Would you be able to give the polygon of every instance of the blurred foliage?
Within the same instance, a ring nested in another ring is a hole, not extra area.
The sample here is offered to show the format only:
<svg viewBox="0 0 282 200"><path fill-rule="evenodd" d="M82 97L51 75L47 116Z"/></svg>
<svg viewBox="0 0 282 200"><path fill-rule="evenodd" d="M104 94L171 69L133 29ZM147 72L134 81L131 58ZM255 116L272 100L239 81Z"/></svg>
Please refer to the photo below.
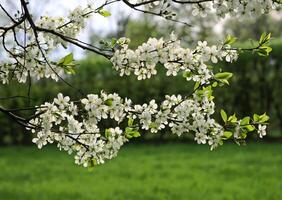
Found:
<svg viewBox="0 0 282 200"><path fill-rule="evenodd" d="M144 42L146 42L149 37L160 37L164 36L160 33L162 32L156 31L157 29L158 31L157 24L151 23L149 18L145 17L147 18L145 18L141 20L134 20L129 21L125 30L125 36L131 39L131 43L130 44L131 48L135 48L139 45Z"/></svg>
<svg viewBox="0 0 282 200"><path fill-rule="evenodd" d="M249 52L241 55L238 61L230 65L225 65L222 63L218 66L227 71L233 72L234 76L230 82L230 86L216 90L217 106L221 106L230 112L234 112L239 114L242 116L257 113L267 112L270 116L270 129L275 130L282 130L282 91L281 87L282 79L282 66L281 62L282 40L273 40L270 45L273 49L269 57L260 57Z"/></svg>
<svg viewBox="0 0 282 200"><path fill-rule="evenodd" d="M244 18L239 21L234 19L230 19L225 22L224 25L224 34L230 34L235 36L239 38L243 41L248 40L251 38L249 37L255 38L259 38L260 34L264 32L271 32L273 38L278 38L282 36L282 20L281 16L275 16L277 17L266 15L262 15L262 16L255 18Z"/></svg>

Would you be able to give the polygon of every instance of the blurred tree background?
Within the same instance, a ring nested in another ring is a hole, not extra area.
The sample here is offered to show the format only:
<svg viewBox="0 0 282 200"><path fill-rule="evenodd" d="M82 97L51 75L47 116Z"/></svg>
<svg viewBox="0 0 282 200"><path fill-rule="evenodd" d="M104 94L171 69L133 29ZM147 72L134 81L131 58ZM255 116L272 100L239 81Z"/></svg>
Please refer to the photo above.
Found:
<svg viewBox="0 0 282 200"><path fill-rule="evenodd" d="M267 112L271 118L268 138L282 137L282 66L281 62L282 48L282 21L279 17L272 15L250 20L244 19L244 23L238 22L231 19L221 22L221 26L224 31L221 33L215 32L215 21L212 17L206 21L194 22L201 25L196 30L182 25L158 21L146 16L131 20L127 17L119 17L117 31L103 38L120 37L125 36L131 38L131 47L136 47L152 36L157 37L161 37L173 31L175 32L182 38L185 45L193 45L193 41L202 40L206 40L210 42L218 41L223 38L225 34L232 34L242 41L252 38L258 38L261 33L265 31L273 33L274 38L271 44L273 49L270 57L264 58L259 57L250 53L244 53L236 63L227 65L226 63L222 62L218 64L218 70L230 71L234 73L230 86L217 89L217 110L222 108L231 113L235 112L243 116L253 113ZM137 81L135 77L121 77L113 70L110 62L103 58L92 54L88 54L85 59L79 61L75 76L66 77L66 80L85 94L92 93L99 93L102 89L106 92L117 92L123 97L128 97L137 103L143 103L155 98L158 102L162 100L166 94L188 94L193 86L181 77L166 77L164 71L161 66L157 69L161 72L151 79L143 81ZM30 103L40 105L42 102L51 100L60 92L70 96L74 99L78 99L82 97L77 90L71 88L62 82L57 83L49 80L36 81L33 79L31 87L31 95L32 99L28 100L25 98L0 98L0 103L8 108L23 107L28 107ZM30 143L32 135L0 113L0 144L25 144ZM16 83L13 83L7 86L0 85L0 97L12 97L16 95L27 96L28 90L27 86ZM166 134L145 134L142 140L166 140L175 138ZM102 39L99 34L95 34L90 37L93 42ZM26 111L18 111L24 114L31 114ZM248 45L250 41L246 41L241 45Z"/></svg>

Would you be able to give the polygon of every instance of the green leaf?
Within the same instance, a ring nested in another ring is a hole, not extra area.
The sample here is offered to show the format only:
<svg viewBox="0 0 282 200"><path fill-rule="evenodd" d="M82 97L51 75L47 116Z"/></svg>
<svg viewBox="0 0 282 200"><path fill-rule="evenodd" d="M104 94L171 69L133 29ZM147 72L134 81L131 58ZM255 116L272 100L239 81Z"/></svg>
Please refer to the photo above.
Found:
<svg viewBox="0 0 282 200"><path fill-rule="evenodd" d="M133 138L134 137L140 137L141 135L138 131L133 129L134 128L128 127L125 129L125 136L129 139Z"/></svg>
<svg viewBox="0 0 282 200"><path fill-rule="evenodd" d="M116 38L112 38L111 42L111 46L112 48L115 47L116 43L117 43L117 39Z"/></svg>
<svg viewBox="0 0 282 200"><path fill-rule="evenodd" d="M263 33L260 38L259 41L259 45L258 49L255 49L254 52L256 52L258 55L263 56L268 56L272 50L272 48L266 44L270 43L269 42L271 38L271 33Z"/></svg>
<svg viewBox="0 0 282 200"><path fill-rule="evenodd" d="M229 35L228 35L225 40L224 45L230 45L236 42L237 38L233 36Z"/></svg>
<svg viewBox="0 0 282 200"><path fill-rule="evenodd" d="M141 136L140 132L136 131L133 132L133 137L140 137Z"/></svg>
<svg viewBox="0 0 282 200"><path fill-rule="evenodd" d="M128 120L128 126L132 126L134 121L134 119L130 118Z"/></svg>
<svg viewBox="0 0 282 200"><path fill-rule="evenodd" d="M229 131L224 131L224 138L226 139L230 139L228 138L232 137L233 133Z"/></svg>
<svg viewBox="0 0 282 200"><path fill-rule="evenodd" d="M229 85L229 81L226 79L222 80L221 81L221 82L227 85Z"/></svg>
<svg viewBox="0 0 282 200"><path fill-rule="evenodd" d="M112 16L110 15L112 14L108 11L103 9L98 10L98 13L103 16L106 17Z"/></svg>
<svg viewBox="0 0 282 200"><path fill-rule="evenodd" d="M268 46L261 46L261 48L260 46L258 50L256 50L256 51L259 56L265 56L263 57L270 56L268 55L272 52L272 48Z"/></svg>
<svg viewBox="0 0 282 200"><path fill-rule="evenodd" d="M247 135L247 132L242 132L240 135L240 136L242 139L246 139Z"/></svg>
<svg viewBox="0 0 282 200"><path fill-rule="evenodd" d="M267 114L262 114L264 115L259 116L259 122L262 123L267 122L269 120L269 116L265 115Z"/></svg>
<svg viewBox="0 0 282 200"><path fill-rule="evenodd" d="M250 132L254 131L255 130L255 126L251 125L248 125L243 127L245 128Z"/></svg>
<svg viewBox="0 0 282 200"><path fill-rule="evenodd" d="M149 128L157 128L157 124L155 122L151 122L149 126Z"/></svg>
<svg viewBox="0 0 282 200"><path fill-rule="evenodd" d="M217 87L218 86L218 82L213 82L212 87Z"/></svg>
<svg viewBox="0 0 282 200"><path fill-rule="evenodd" d="M268 34L264 32L261 36L259 41L259 45L260 43L261 45L269 42L271 38L271 33L268 33Z"/></svg>
<svg viewBox="0 0 282 200"><path fill-rule="evenodd" d="M235 114L234 114L228 118L228 121L232 123L236 123L237 122L237 118Z"/></svg>
<svg viewBox="0 0 282 200"><path fill-rule="evenodd" d="M67 56L65 56L64 60L64 64L68 64L72 62L73 60L73 53L68 54Z"/></svg>
<svg viewBox="0 0 282 200"><path fill-rule="evenodd" d="M105 105L110 106L114 105L113 104L113 99L108 99L105 101Z"/></svg>
<svg viewBox="0 0 282 200"><path fill-rule="evenodd" d="M265 32L261 34L259 41L260 44L262 44L266 35L266 32Z"/></svg>
<svg viewBox="0 0 282 200"><path fill-rule="evenodd" d="M72 61L74 61L73 54L74 53L69 53L69 54L59 60L57 63L58 66L63 68L67 74L75 74L74 66L75 68L76 64Z"/></svg>
<svg viewBox="0 0 282 200"><path fill-rule="evenodd" d="M232 73L228 72L223 72L215 74L215 78L219 80L224 80L229 79L234 75Z"/></svg>
<svg viewBox="0 0 282 200"><path fill-rule="evenodd" d="M259 115L255 114L254 113L253 118L254 122L258 122L259 120Z"/></svg>
<svg viewBox="0 0 282 200"><path fill-rule="evenodd" d="M91 158L93 159L88 160L88 169L89 171L93 171L94 167L98 164L97 160L95 158Z"/></svg>
<svg viewBox="0 0 282 200"><path fill-rule="evenodd" d="M105 132L105 137L108 138L111 136L111 131L110 133L109 129L106 129Z"/></svg>
<svg viewBox="0 0 282 200"><path fill-rule="evenodd" d="M194 86L194 90L195 90L199 88L201 84L200 82L196 82Z"/></svg>
<svg viewBox="0 0 282 200"><path fill-rule="evenodd" d="M220 112L222 118L225 123L227 122L227 114L226 113L222 108Z"/></svg>
<svg viewBox="0 0 282 200"><path fill-rule="evenodd" d="M183 74L184 79L185 78L188 78L192 76L192 72L190 71L185 71Z"/></svg>
<svg viewBox="0 0 282 200"><path fill-rule="evenodd" d="M222 72L215 74L215 76L214 76L216 80L222 83L220 86L222 86L222 84L226 84L229 85L228 79L230 79L233 75L232 73L228 72Z"/></svg>
<svg viewBox="0 0 282 200"><path fill-rule="evenodd" d="M66 66L73 62L74 58L73 60L73 53L69 53L69 54L62 58L57 62L57 65L64 66Z"/></svg>
<svg viewBox="0 0 282 200"><path fill-rule="evenodd" d="M250 117L246 117L242 119L240 123L240 125L244 126L242 125L248 125L250 122Z"/></svg>
<svg viewBox="0 0 282 200"><path fill-rule="evenodd" d="M69 74L75 74L76 73L74 69L71 67L66 67L65 70L66 73Z"/></svg>
<svg viewBox="0 0 282 200"><path fill-rule="evenodd" d="M122 37L118 39L116 43L119 45L128 44L130 41L131 40L125 37Z"/></svg>

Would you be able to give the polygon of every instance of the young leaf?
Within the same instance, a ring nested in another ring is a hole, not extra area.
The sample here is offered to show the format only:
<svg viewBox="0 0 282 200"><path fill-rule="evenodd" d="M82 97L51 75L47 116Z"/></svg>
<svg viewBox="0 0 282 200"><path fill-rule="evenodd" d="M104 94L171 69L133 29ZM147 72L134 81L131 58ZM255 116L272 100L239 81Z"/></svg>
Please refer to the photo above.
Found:
<svg viewBox="0 0 282 200"><path fill-rule="evenodd" d="M261 46L261 48L260 46L258 50L256 50L256 51L259 56L265 56L263 57L269 56L270 52L271 54L272 48L268 46Z"/></svg>
<svg viewBox="0 0 282 200"><path fill-rule="evenodd" d="M133 137L140 137L141 136L140 132L136 131L133 132Z"/></svg>
<svg viewBox="0 0 282 200"><path fill-rule="evenodd" d="M230 45L236 42L237 38L233 36L229 35L228 35L225 40L224 45Z"/></svg>
<svg viewBox="0 0 282 200"><path fill-rule="evenodd" d="M64 66L68 65L69 64L73 61L73 53L69 53L69 54L62 58L57 62L57 65Z"/></svg>
<svg viewBox="0 0 282 200"><path fill-rule="evenodd" d="M258 122L259 120L259 115L255 114L254 113L253 118L254 122Z"/></svg>
<svg viewBox="0 0 282 200"><path fill-rule="evenodd" d="M105 137L108 138L110 137L111 133L108 128L107 130L106 128L105 133Z"/></svg>
<svg viewBox="0 0 282 200"><path fill-rule="evenodd" d="M220 112L222 118L224 122L227 122L227 114L226 113L222 108Z"/></svg>
<svg viewBox="0 0 282 200"><path fill-rule="evenodd" d="M254 131L255 129L256 128L252 125L248 125L243 127L245 128L250 132Z"/></svg>
<svg viewBox="0 0 282 200"><path fill-rule="evenodd" d="M235 114L234 114L228 118L228 121L232 123L236 123L237 122L237 118Z"/></svg>
<svg viewBox="0 0 282 200"><path fill-rule="evenodd" d="M223 72L215 74L215 78L219 80L228 79L229 79L234 75L232 73L228 72Z"/></svg>
<svg viewBox="0 0 282 200"><path fill-rule="evenodd" d="M183 74L184 79L185 78L188 78L192 76L192 73L189 71L185 71Z"/></svg>
<svg viewBox="0 0 282 200"><path fill-rule="evenodd" d="M269 116L265 115L267 114L262 114L264 115L259 116L259 122L262 123L267 122L269 120Z"/></svg>
<svg viewBox="0 0 282 200"><path fill-rule="evenodd" d="M111 13L109 11L102 9L101 8L98 12L99 14L105 17L107 17L111 16Z"/></svg>
<svg viewBox="0 0 282 200"><path fill-rule="evenodd" d="M259 42L259 44L262 44L260 45L268 43L271 38L271 33L268 33L268 34L264 32L261 36Z"/></svg>
<svg viewBox="0 0 282 200"><path fill-rule="evenodd" d="M246 117L242 119L240 123L240 125L244 126L242 125L248 125L250 122L250 117Z"/></svg>
<svg viewBox="0 0 282 200"><path fill-rule="evenodd" d="M229 139L233 134L232 132L228 131L224 131L224 137L225 139Z"/></svg>
<svg viewBox="0 0 282 200"><path fill-rule="evenodd" d="M214 82L212 85L212 87L217 87L218 86L218 82Z"/></svg>
<svg viewBox="0 0 282 200"><path fill-rule="evenodd" d="M134 128L128 127L125 129L125 136L129 139L133 138L134 137L140 137L141 135L138 131L133 129Z"/></svg>
<svg viewBox="0 0 282 200"><path fill-rule="evenodd" d="M111 42L111 46L112 48L115 47L116 43L117 43L117 39L116 38L112 38Z"/></svg>
<svg viewBox="0 0 282 200"><path fill-rule="evenodd" d="M266 36L266 32L265 32L261 34L259 41L260 44L263 44L264 40L264 39Z"/></svg>
<svg viewBox="0 0 282 200"><path fill-rule="evenodd" d="M194 90L195 90L199 88L201 84L200 82L196 82L194 86Z"/></svg>
<svg viewBox="0 0 282 200"><path fill-rule="evenodd" d="M129 118L128 121L128 126L132 126L134 121L134 119L133 118Z"/></svg>
<svg viewBox="0 0 282 200"><path fill-rule="evenodd" d="M110 106L112 106L113 102L113 99L108 99L105 101L105 105Z"/></svg>

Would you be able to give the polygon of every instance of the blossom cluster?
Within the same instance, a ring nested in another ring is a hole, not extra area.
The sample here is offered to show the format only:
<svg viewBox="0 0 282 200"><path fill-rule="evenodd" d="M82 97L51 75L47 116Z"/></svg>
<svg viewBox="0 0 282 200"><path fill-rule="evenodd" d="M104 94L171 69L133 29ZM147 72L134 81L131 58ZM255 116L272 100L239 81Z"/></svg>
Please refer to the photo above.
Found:
<svg viewBox="0 0 282 200"><path fill-rule="evenodd" d="M66 151L69 153L76 152L75 157L75 163L82 164L86 167L94 163L99 164L104 163L105 159L110 159L115 156L120 148L127 140L123 132L119 127L109 128L104 132L107 134L102 134L97 124L103 119L111 118L117 121L124 119L124 112L128 109L127 106L128 101L123 102L119 96L115 94L108 95L102 92L101 96L91 94L77 103L70 101L70 97L65 97L59 93L52 103L46 103L36 112L39 113L43 112L39 117L32 120L30 122L32 132L37 134L37 137L32 140L40 148L48 143L52 143L56 142L58 144L58 148Z"/></svg>
<svg viewBox="0 0 282 200"><path fill-rule="evenodd" d="M136 75L138 80L148 79L157 74L156 66L159 62L165 67L167 76L175 76L180 72L182 72L188 81L192 80L196 82L207 83L214 77L212 70L209 65L209 62L216 63L220 60L225 60L228 62L232 62L238 58L238 53L235 49L231 49L224 45L216 46L214 45L209 47L207 41L199 41L197 46L195 49L183 48L180 42L172 32L169 40L167 42L162 38L158 39L154 38L150 38L146 43L144 43L135 50L128 49L128 43L121 44L121 49L116 50L111 60L115 69L119 72L121 76L133 73Z"/></svg>
<svg viewBox="0 0 282 200"><path fill-rule="evenodd" d="M0 82L4 84L9 83L9 78L13 77L17 79L18 82L23 83L27 81L28 76L36 78L38 80L42 78L50 78L57 81L65 72L65 68L61 66L58 66L57 62L50 60L50 54L61 46L66 47L68 43L56 35L54 35L43 31L39 31L35 34L31 24L28 28L26 24L21 24L14 30L20 35L15 35L12 29L5 33L5 49L8 49L7 54L8 58L6 63L0 63ZM35 21L35 25L43 29L54 30L68 38L75 38L81 29L83 29L87 20L92 9L88 6L87 8L78 7L71 11L67 17L59 17L41 16L39 20ZM21 36L26 39L20 40ZM23 32L25 34L19 34Z"/></svg>
<svg viewBox="0 0 282 200"><path fill-rule="evenodd" d="M158 0L153 1L143 0L131 0L132 4L138 5L141 4L146 6L150 8L160 9L160 13L163 17L167 18L171 18L177 15L176 9L179 9L178 5L181 4L182 8L186 4L187 9L192 11L192 16L198 16L205 17L210 14L215 14L220 17L224 17L228 15L235 17L239 17L243 16L252 17L258 16L262 14L269 13L271 10L279 8L281 3L275 0L251 0L253 1L245 0L219 0L191 1L182 1L166 0L162 1Z"/></svg>
<svg viewBox="0 0 282 200"><path fill-rule="evenodd" d="M279 3L276 2L278 1L270 0L251 0L253 1L245 0L231 0L233 1L225 0L217 0L213 1L209 1L193 5L193 9L192 14L195 16L199 15L203 17L207 16L210 13L215 12L217 16L221 17L225 17L227 15L238 17L242 16L253 17L258 16L262 14L269 13L270 11L275 9L279 7Z"/></svg>
<svg viewBox="0 0 282 200"><path fill-rule="evenodd" d="M184 134L191 134L199 145L208 143L212 150L222 143L224 138L224 127L215 121L212 116L214 112L214 104L213 99L208 90L202 90L202 92L196 92L192 96L187 98L177 95L165 96L165 100L158 105L155 100L151 100L148 104L134 105L130 99L122 99L118 94L107 94L102 91L100 95L90 94L85 98L79 101L71 101L69 97L65 97L61 94L50 103L43 104L37 111L38 116L29 122L31 131L38 135L32 140L40 148L49 143L57 143L58 148L62 149L70 153L75 153L75 163L87 167L93 164L102 164L107 160L116 156L121 146L131 138L140 136L139 130L149 131L155 133L168 127L172 133L180 136ZM119 125L102 130L99 126L102 121L108 119ZM259 125L259 132L260 136L265 136L265 128ZM128 127L122 129L122 123L128 120ZM240 139L240 133L238 133L235 139Z"/></svg>

